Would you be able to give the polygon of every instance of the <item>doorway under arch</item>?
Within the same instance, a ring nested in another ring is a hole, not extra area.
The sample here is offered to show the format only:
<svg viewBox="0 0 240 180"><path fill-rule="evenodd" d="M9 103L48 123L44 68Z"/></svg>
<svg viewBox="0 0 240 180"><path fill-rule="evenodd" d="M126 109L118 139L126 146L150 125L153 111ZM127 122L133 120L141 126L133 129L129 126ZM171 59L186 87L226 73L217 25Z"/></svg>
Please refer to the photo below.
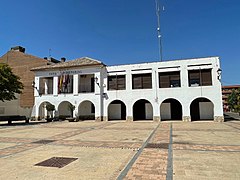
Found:
<svg viewBox="0 0 240 180"><path fill-rule="evenodd" d="M133 120L153 120L153 109L152 105L149 101L144 99L139 99L141 100L136 101L133 106Z"/></svg>
<svg viewBox="0 0 240 180"><path fill-rule="evenodd" d="M108 107L108 120L126 120L126 105L120 100L115 100L111 102Z"/></svg>
<svg viewBox="0 0 240 180"><path fill-rule="evenodd" d="M58 107L59 120L60 119L66 119L67 117L71 117L73 116L73 112L71 111L70 106L72 106L72 105L71 103L67 101L64 101L60 103Z"/></svg>
<svg viewBox="0 0 240 180"><path fill-rule="evenodd" d="M182 120L182 107L181 103L177 100L172 98L171 98L164 100L161 104L160 108L160 112L161 120Z"/></svg>
<svg viewBox="0 0 240 180"><path fill-rule="evenodd" d="M50 102L46 101L45 101L41 103L39 107L39 113L38 118L40 119L44 119L53 118L54 114L53 116L53 111L47 111L47 108L46 108L48 104L52 104Z"/></svg>
<svg viewBox="0 0 240 180"><path fill-rule="evenodd" d="M200 97L202 98L197 98L193 100L190 106L190 109L191 121L204 120L213 120L214 118L214 106L212 102L209 99L205 98L204 98Z"/></svg>
<svg viewBox="0 0 240 180"><path fill-rule="evenodd" d="M91 101L87 100L82 102L81 102L78 108L78 113L79 119L84 120L95 120L95 107L93 103Z"/></svg>

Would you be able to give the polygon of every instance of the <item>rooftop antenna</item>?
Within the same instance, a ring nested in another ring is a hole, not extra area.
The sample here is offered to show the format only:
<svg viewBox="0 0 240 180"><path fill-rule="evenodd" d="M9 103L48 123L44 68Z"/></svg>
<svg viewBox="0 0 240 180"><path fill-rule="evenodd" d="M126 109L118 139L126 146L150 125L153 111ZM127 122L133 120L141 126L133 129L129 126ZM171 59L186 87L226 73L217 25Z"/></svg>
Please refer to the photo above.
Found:
<svg viewBox="0 0 240 180"><path fill-rule="evenodd" d="M160 62L161 61L163 61L162 45L162 39L160 25L160 4L159 0L155 0L156 8L157 21L158 25L157 29L158 39L159 55ZM164 11L164 5L162 10Z"/></svg>
<svg viewBox="0 0 240 180"><path fill-rule="evenodd" d="M49 60L51 57L51 48L49 48Z"/></svg>

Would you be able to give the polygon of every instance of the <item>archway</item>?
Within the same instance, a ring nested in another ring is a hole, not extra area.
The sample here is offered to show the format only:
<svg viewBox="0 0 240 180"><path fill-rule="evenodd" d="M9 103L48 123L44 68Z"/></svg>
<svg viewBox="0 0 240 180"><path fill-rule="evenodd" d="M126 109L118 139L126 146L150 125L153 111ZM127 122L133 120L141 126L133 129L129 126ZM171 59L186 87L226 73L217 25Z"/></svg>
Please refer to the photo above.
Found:
<svg viewBox="0 0 240 180"><path fill-rule="evenodd" d="M73 115L71 110L70 107L71 106L73 105L71 103L67 101L64 101L60 103L58 107L59 120L60 119L66 119L67 117L71 117Z"/></svg>
<svg viewBox="0 0 240 180"><path fill-rule="evenodd" d="M38 118L40 119L44 119L53 118L54 116L53 111L47 111L47 108L46 108L48 104L52 104L50 102L46 101L44 102L42 102L39 107L39 113Z"/></svg>
<svg viewBox="0 0 240 180"><path fill-rule="evenodd" d="M190 106L190 110L191 118L192 121L201 120L213 120L214 118L214 109L213 111L214 106L212 102L209 99L205 98L195 98L197 99L193 100Z"/></svg>
<svg viewBox="0 0 240 180"><path fill-rule="evenodd" d="M161 105L160 108L160 112L161 120L182 120L182 107L181 103L178 100L171 98L164 100Z"/></svg>
<svg viewBox="0 0 240 180"><path fill-rule="evenodd" d="M108 107L108 120L126 120L126 105L121 101L119 100L115 100L111 102Z"/></svg>
<svg viewBox="0 0 240 180"><path fill-rule="evenodd" d="M139 99L141 100L136 101L133 106L133 120L152 120L153 118L153 108L151 104L148 100L143 99Z"/></svg>
<svg viewBox="0 0 240 180"><path fill-rule="evenodd" d="M78 109L78 113L79 119L84 120L95 120L95 108L94 104L90 101L86 100L87 101L83 101L79 106Z"/></svg>

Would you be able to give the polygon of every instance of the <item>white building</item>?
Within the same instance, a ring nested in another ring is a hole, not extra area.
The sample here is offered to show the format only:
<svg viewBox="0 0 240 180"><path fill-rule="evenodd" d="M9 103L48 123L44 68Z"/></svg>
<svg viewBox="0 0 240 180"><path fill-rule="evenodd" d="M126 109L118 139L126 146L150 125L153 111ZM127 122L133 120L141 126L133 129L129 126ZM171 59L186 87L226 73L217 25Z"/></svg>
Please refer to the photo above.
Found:
<svg viewBox="0 0 240 180"><path fill-rule="evenodd" d="M177 120L188 121L209 119L220 122L224 121L223 114L220 76L221 76L219 57L213 57L148 63L107 66L101 62L87 57L70 61L41 67L32 69L35 73L35 114L36 118L43 118L50 114L45 109L47 103L53 104L56 110L53 115L62 118L72 114L68 107L70 103L76 107L72 115L81 119L94 119L98 121L116 120L120 119L128 121L143 120L152 120L156 121L169 120Z"/></svg>

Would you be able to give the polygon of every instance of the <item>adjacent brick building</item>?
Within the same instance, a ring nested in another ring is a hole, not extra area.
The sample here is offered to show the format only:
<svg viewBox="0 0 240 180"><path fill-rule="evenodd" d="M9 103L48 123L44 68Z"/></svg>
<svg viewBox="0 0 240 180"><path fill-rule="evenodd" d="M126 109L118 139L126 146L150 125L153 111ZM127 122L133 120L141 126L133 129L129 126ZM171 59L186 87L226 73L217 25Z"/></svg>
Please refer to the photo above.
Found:
<svg viewBox="0 0 240 180"><path fill-rule="evenodd" d="M240 85L229 85L227 86L222 86L222 92L223 108L224 112L227 112L231 110L229 109L227 100L228 96L232 93L232 91L240 88Z"/></svg>
<svg viewBox="0 0 240 180"><path fill-rule="evenodd" d="M52 58L49 59L45 58L41 58L28 54L25 53L25 48L24 48L20 46L15 46L17 47L14 47L0 58L0 63L5 63L9 65L12 69L13 73L17 75L21 78L21 82L23 83L24 87L22 94L18 95L17 96L17 100L10 101L0 102L0 116L3 115L24 115L28 117L30 116L32 108L34 104L34 100L32 83L34 80L34 73L29 69L36 67L55 63L60 62Z"/></svg>

